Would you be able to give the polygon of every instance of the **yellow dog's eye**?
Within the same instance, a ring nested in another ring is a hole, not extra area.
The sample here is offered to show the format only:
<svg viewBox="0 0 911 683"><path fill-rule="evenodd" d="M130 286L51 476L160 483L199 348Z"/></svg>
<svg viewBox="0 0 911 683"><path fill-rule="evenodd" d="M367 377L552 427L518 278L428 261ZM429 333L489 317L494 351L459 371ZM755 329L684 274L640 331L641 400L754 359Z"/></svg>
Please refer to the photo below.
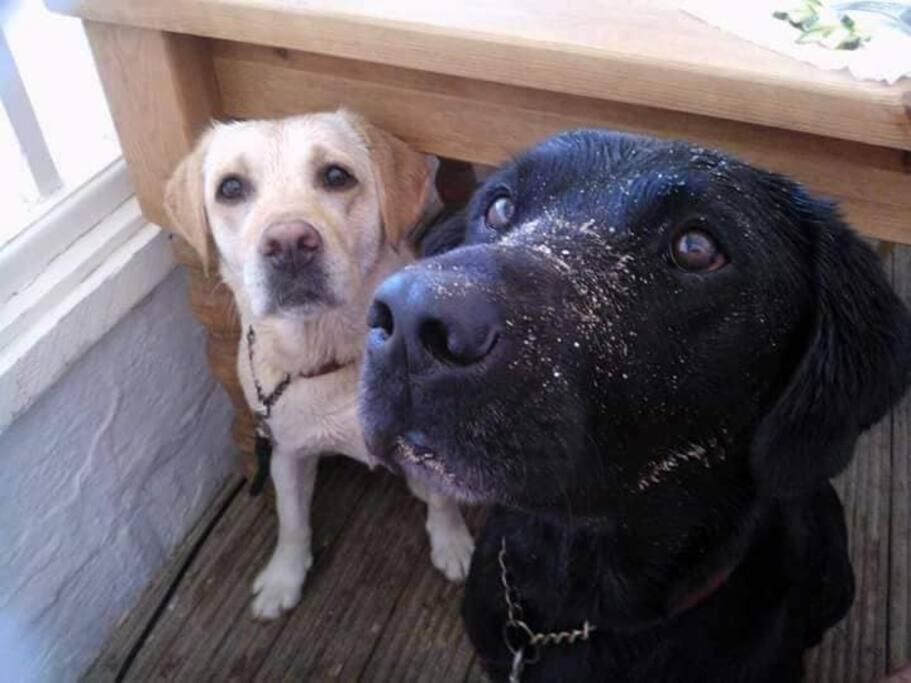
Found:
<svg viewBox="0 0 911 683"><path fill-rule="evenodd" d="M223 200L231 202L239 201L246 196L248 189L247 185L242 178L232 175L224 178L219 185L217 191L217 198Z"/></svg>
<svg viewBox="0 0 911 683"><path fill-rule="evenodd" d="M337 190L352 187L357 183L356 178L348 171L342 167L337 165L329 165L324 168L322 173L324 185L329 189Z"/></svg>

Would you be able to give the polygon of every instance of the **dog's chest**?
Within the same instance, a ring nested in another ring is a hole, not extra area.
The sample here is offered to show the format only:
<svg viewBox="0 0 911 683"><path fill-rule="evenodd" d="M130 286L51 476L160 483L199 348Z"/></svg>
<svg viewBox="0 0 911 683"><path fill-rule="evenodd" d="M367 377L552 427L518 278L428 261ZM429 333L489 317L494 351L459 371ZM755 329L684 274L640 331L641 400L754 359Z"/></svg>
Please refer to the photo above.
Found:
<svg viewBox="0 0 911 683"><path fill-rule="evenodd" d="M239 378L247 401L252 411L268 414L268 427L276 449L282 451L337 452L364 460L364 447L357 416L356 396L358 371L355 363L319 377L307 378L288 374L288 385L266 409L263 397L268 401L284 379L283 375L264 372L262 378L257 374L262 394L258 394L249 362L244 362L244 349L238 364Z"/></svg>

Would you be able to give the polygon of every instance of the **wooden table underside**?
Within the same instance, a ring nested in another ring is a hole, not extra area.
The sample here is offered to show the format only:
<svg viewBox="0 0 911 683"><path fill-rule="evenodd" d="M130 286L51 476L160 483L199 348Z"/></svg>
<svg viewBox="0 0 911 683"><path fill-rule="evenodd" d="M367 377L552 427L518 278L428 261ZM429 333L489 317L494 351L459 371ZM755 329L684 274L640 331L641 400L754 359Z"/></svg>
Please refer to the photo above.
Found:
<svg viewBox="0 0 911 683"><path fill-rule="evenodd" d="M345 106L355 109L425 152L467 161L496 165L514 152L556 131L580 126L599 126L665 137L678 137L724 149L762 166L794 176L814 190L839 200L849 220L867 235L892 242L911 242L911 153L902 149L631 103L589 97L307 52L86 20L85 24L143 212L152 221L167 226L161 202L164 183L180 159L189 152L197 136L211 119L273 117ZM219 284L213 262L207 275L186 245L177 244L178 259L189 268L192 309L208 329L210 365L229 391L238 413L233 435L246 453L250 451L250 420L234 371L238 328L228 290Z"/></svg>

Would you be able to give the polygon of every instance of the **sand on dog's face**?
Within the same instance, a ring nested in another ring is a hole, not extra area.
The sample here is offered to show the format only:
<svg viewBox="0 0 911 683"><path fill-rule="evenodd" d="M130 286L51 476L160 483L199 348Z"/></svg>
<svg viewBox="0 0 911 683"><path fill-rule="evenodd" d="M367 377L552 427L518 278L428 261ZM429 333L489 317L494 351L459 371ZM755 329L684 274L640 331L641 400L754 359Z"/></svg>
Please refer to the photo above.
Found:
<svg viewBox="0 0 911 683"><path fill-rule="evenodd" d="M767 195L755 170L720 154L680 143L667 143L629 136L602 134L595 139L566 135L534 150L489 176L468 208L465 246L411 266L442 296L470 302L479 295L499 309L503 329L493 358L463 372L456 387L413 372L406 382L385 371L365 375L364 390L368 419L382 411L397 415L399 434L385 443L384 427L375 429L377 447L412 453L417 442L420 457L401 458L448 492L469 500L575 507L595 509L681 485L681 475L709 478L717 467L745 477L746 463L728 457L733 438L760 420L793 360L787 350L801 334L810 303L804 282L794 275L801 245L776 228L785 218ZM694 225L714 233L729 262L715 273L684 273L669 260L669 243ZM512 199L516 211L506 227L492 230L484 219L491 202L502 195Z"/></svg>

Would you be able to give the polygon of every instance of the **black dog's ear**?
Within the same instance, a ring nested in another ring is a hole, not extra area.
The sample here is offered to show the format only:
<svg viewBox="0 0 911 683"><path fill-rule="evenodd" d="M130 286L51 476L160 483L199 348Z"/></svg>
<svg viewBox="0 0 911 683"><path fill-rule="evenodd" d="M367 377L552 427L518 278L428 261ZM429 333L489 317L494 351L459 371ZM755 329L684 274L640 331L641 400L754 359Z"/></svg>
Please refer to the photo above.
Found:
<svg viewBox="0 0 911 683"><path fill-rule="evenodd" d="M443 210L427 225L422 229L416 237L418 255L423 259L452 250L464 242L467 224L465 209L477 185L477 180L474 168L471 164L441 157L435 181L437 192L443 204Z"/></svg>
<svg viewBox="0 0 911 683"><path fill-rule="evenodd" d="M858 435L880 419L905 392L911 369L911 317L890 286L873 251L844 224L832 204L812 198L802 188L776 175L766 179L773 203L805 234L816 312L808 345L787 386L755 435L750 465L761 490L773 496L793 495L836 475L850 462Z"/></svg>
<svg viewBox="0 0 911 683"><path fill-rule="evenodd" d="M466 208L455 209L447 208L426 230L420 239L418 246L418 253L421 258L428 258L451 250L459 246L464 242L467 225Z"/></svg>

